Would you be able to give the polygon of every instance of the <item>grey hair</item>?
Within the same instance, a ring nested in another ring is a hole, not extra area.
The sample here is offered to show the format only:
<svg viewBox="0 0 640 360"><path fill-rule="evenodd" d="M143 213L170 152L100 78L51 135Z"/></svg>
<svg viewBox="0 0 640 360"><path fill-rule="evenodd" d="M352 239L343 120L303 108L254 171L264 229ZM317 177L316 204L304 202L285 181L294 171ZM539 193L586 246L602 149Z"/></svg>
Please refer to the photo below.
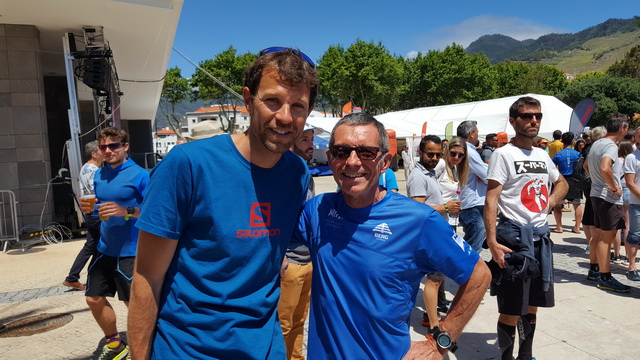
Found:
<svg viewBox="0 0 640 360"><path fill-rule="evenodd" d="M89 161L92 157L92 155L93 153L98 151L99 147L98 148L99 142L96 140L95 140L86 144L84 149L85 151L85 155Z"/></svg>
<svg viewBox="0 0 640 360"><path fill-rule="evenodd" d="M335 135L336 131L341 125L354 126L364 126L372 124L377 128L379 135L379 142L378 146L383 154L389 153L389 141L387 132L383 124L370 115L365 113L353 113L346 116L338 121L332 131L330 137L329 146L333 146L335 142Z"/></svg>
<svg viewBox="0 0 640 360"><path fill-rule="evenodd" d="M457 136L464 138L466 141L469 136L469 134L477 129L477 121L470 120L466 120L459 124L457 128Z"/></svg>
<svg viewBox="0 0 640 360"><path fill-rule="evenodd" d="M590 130L589 136L592 142L594 142L606 136L607 131L605 127L606 126L598 126Z"/></svg>

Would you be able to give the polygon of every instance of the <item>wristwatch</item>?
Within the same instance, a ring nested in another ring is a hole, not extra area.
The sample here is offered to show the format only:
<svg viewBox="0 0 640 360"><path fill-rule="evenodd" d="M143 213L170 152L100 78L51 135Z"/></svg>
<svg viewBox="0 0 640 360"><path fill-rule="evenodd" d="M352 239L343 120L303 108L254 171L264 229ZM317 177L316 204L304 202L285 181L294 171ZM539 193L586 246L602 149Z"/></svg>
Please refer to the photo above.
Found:
<svg viewBox="0 0 640 360"><path fill-rule="evenodd" d="M134 215L135 213L135 207L127 207L127 214L130 215Z"/></svg>
<svg viewBox="0 0 640 360"><path fill-rule="evenodd" d="M436 342L436 343L439 348L447 350L453 353L457 350L457 345L455 341L451 337L448 332L444 332L440 330L439 326L436 326L432 334L433 338Z"/></svg>

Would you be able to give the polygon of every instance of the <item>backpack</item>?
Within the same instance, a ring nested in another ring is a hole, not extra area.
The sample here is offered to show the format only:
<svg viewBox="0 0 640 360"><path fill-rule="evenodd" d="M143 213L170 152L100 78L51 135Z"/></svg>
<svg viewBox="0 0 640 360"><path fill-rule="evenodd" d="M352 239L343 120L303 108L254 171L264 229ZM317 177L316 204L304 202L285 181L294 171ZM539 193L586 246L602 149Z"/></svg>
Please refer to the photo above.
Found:
<svg viewBox="0 0 640 360"><path fill-rule="evenodd" d="M576 160L573 165L573 179L575 187L580 190L585 191L589 190L591 186L591 181L590 177L584 169L583 166L586 159L582 153Z"/></svg>

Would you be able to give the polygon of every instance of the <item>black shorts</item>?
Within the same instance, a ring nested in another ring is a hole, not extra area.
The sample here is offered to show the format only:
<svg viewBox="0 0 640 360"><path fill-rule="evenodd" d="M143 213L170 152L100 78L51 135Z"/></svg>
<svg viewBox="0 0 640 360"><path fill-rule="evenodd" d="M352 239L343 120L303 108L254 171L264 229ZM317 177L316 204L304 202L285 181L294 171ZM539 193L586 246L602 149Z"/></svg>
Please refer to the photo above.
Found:
<svg viewBox="0 0 640 360"><path fill-rule="evenodd" d="M555 305L554 296L554 287L552 282L547 291L543 291L543 285L542 276L530 279L516 279L515 281L503 280L499 285L495 285L499 313L507 315L521 316L529 313L528 306L544 307L552 307ZM534 245L535 258L540 262L540 241L536 241Z"/></svg>
<svg viewBox="0 0 640 360"><path fill-rule="evenodd" d="M585 192L586 202L585 200L585 205L583 213L582 224L586 226L594 226L595 224L594 219L593 208L592 204L591 199L589 196L590 190L586 190Z"/></svg>
<svg viewBox="0 0 640 360"><path fill-rule="evenodd" d="M594 216L594 226L599 229L606 231L618 230L626 228L624 206L610 203L598 197L591 197Z"/></svg>
<svg viewBox="0 0 640 360"><path fill-rule="evenodd" d="M131 282L133 274L134 264L135 257L112 257L99 253L89 268L87 283L87 288L85 296L100 296L114 297L116 292L120 301L129 301L130 297Z"/></svg>
<svg viewBox="0 0 640 360"><path fill-rule="evenodd" d="M572 176L568 175L569 176L565 176L565 180L566 180L569 188L567 194L565 195L565 199L569 201L575 201L571 203L578 204L582 196L582 192L578 189ZM575 202L577 199L577 203Z"/></svg>

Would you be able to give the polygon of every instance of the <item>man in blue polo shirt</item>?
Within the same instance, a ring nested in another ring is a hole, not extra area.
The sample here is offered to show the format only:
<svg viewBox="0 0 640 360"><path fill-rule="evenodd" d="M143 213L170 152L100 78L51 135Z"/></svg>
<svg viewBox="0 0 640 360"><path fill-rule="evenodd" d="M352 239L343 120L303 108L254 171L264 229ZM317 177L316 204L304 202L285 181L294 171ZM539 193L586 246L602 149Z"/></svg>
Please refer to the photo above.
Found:
<svg viewBox="0 0 640 360"><path fill-rule="evenodd" d="M325 193L308 201L302 214L291 247L298 241L308 245L314 265L308 351L308 359L381 359L426 358L436 353L445 354L456 349L455 341L483 298L490 280L489 270L476 252L460 237L455 234L448 222L431 207L380 187L378 183L380 175L390 166L390 160L388 136L383 125L370 115L359 113L346 116L336 124L331 135L328 159L335 180L341 190L336 193ZM411 343L409 331L409 321L421 280L428 272L441 272L461 285L454 299L449 314L440 327L433 332L433 340Z"/></svg>

